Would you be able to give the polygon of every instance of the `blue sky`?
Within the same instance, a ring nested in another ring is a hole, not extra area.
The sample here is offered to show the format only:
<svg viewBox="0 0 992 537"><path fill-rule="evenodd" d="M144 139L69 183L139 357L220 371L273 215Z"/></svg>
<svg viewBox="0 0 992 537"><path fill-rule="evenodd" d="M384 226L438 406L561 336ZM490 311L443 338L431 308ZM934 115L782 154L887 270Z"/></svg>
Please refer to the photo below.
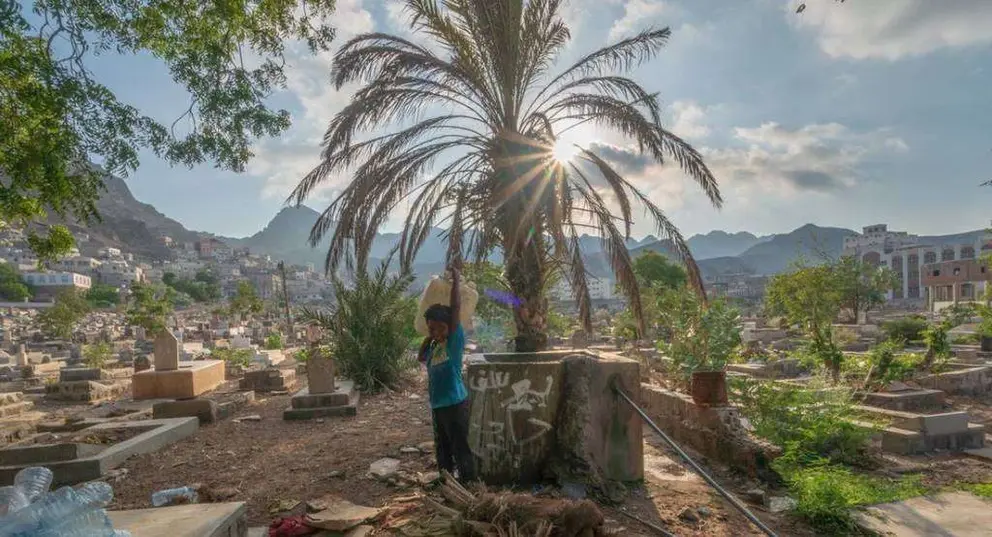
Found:
<svg viewBox="0 0 992 537"><path fill-rule="evenodd" d="M710 208L700 191L674 168L658 166L632 153L625 140L594 131L576 134L579 143L599 144L669 215L687 235L717 229L758 233L786 232L807 223L855 228L875 223L890 223L890 228L933 235L982 228L992 219L992 188L979 189L978 183L992 178L992 2L986 0L854 0L841 4L828 0L808 0L804 14L795 14L796 0L570 0L563 14L574 36L563 61L645 27L671 26L673 39L656 60L639 68L634 75L648 90L660 92L666 108L666 126L700 148L719 180L727 204L721 211ZM317 159L319 138L332 115L349 99L349 91L335 92L328 79L330 54L315 57L293 46L287 88L271 100L291 112L295 125L281 137L257 142L255 158L242 175L209 167L171 167L148 153L127 181L136 197L192 229L239 237L258 231L279 210L288 192ZM169 123L188 106L188 95L172 82L166 69L151 57L100 57L93 62L94 70L122 99ZM406 32L402 10L391 0L341 0L331 22L339 31L337 42L364 31ZM319 210L347 177L338 177L310 205ZM636 236L653 232L646 220L634 228Z"/></svg>

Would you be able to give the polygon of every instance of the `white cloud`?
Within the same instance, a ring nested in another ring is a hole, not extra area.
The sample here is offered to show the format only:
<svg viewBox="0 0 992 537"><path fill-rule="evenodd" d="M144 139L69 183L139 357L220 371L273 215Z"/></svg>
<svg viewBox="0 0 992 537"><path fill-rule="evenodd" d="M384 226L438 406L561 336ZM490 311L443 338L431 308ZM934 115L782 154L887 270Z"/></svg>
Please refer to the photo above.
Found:
<svg viewBox="0 0 992 537"><path fill-rule="evenodd" d="M301 113L294 113L292 127L278 138L260 141L254 148L256 155L248 165L247 174L266 180L260 196L270 199L284 199L299 182L319 161L321 136L332 117L348 103L357 88L353 86L336 90L330 76L334 50L314 54L301 42L287 43L286 60L286 94L298 103ZM356 35L372 31L375 26L372 15L363 7L362 0L339 0L328 23L337 30L334 47ZM313 194L315 201L325 201L332 190L340 189L351 177L332 177Z"/></svg>
<svg viewBox="0 0 992 537"><path fill-rule="evenodd" d="M624 16L614 22L610 30L608 40L612 42L632 35L648 27L662 14L668 12L670 8L660 0L628 0L624 6Z"/></svg>
<svg viewBox="0 0 992 537"><path fill-rule="evenodd" d="M907 143L883 129L869 132L856 132L839 123L813 124L798 128L789 128L774 122L768 122L754 128L735 128L735 138L747 146L716 149L706 147L701 150L708 164L722 185L755 187L787 196L801 192L832 192L852 187L866 179L861 168L870 157L908 151Z"/></svg>
<svg viewBox="0 0 992 537"><path fill-rule="evenodd" d="M696 103L691 101L676 101L672 104L672 108L674 115L674 121L671 126L671 131L675 134L683 138L704 138L708 136L710 132L709 127L704 123L706 111Z"/></svg>
<svg viewBox="0 0 992 537"><path fill-rule="evenodd" d="M858 59L879 59L896 60L907 56L922 55L940 49L992 44L992 0L863 0L840 3L824 0L808 1L806 10L800 14L795 13L795 0L789 0L786 4L787 16L793 23L816 32L820 48L831 57L848 57Z"/></svg>

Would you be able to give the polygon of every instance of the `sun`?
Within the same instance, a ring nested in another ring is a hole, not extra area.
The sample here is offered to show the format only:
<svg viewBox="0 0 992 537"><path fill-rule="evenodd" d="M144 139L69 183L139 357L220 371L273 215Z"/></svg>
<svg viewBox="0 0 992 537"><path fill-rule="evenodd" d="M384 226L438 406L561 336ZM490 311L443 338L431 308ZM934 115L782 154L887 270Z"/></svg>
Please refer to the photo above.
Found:
<svg viewBox="0 0 992 537"><path fill-rule="evenodd" d="M574 142L558 139L552 148L552 155L554 159L561 163L568 162L578 155L579 151L579 147Z"/></svg>

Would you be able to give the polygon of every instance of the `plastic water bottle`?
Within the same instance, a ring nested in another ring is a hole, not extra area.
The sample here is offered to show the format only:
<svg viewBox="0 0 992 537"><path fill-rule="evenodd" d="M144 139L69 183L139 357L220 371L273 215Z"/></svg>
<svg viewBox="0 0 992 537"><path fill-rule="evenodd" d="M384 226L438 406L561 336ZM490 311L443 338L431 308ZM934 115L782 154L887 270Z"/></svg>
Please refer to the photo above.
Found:
<svg viewBox="0 0 992 537"><path fill-rule="evenodd" d="M46 521L45 529L37 533L37 537L112 537L114 533L111 521L106 511L101 508L88 508L78 512L71 517L56 521Z"/></svg>
<svg viewBox="0 0 992 537"><path fill-rule="evenodd" d="M184 503L197 503L198 497L196 490L191 487L187 486L183 487L163 490L153 493L151 499L153 507L160 507L166 505Z"/></svg>
<svg viewBox="0 0 992 537"><path fill-rule="evenodd" d="M77 491L69 487L63 487L52 493L44 495L36 502L0 520L0 536L35 535L55 527L62 521L76 516L80 513L106 506L113 498L112 488L109 484L101 482L86 483Z"/></svg>
<svg viewBox="0 0 992 537"><path fill-rule="evenodd" d="M53 480L53 475L52 471L44 467L29 467L23 469L16 474L14 481L14 486L18 487L23 491L29 502L33 502L49 491Z"/></svg>
<svg viewBox="0 0 992 537"><path fill-rule="evenodd" d="M4 486L0 488L0 517L4 517L21 509L29 505L29 501L25 495L21 488L13 486Z"/></svg>

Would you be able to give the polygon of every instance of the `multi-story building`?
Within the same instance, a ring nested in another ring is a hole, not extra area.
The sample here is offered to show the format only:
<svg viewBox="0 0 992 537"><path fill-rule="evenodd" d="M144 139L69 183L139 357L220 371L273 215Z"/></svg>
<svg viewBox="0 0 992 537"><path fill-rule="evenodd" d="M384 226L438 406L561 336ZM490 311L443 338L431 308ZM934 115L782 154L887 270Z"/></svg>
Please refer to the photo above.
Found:
<svg viewBox="0 0 992 537"><path fill-rule="evenodd" d="M77 256L66 257L52 263L51 268L55 270L65 271L91 275L103 264L100 260L91 257Z"/></svg>
<svg viewBox="0 0 992 537"><path fill-rule="evenodd" d="M924 265L922 280L929 310L937 312L955 303L980 301L986 298L987 294L992 288L992 267L986 259L964 259L962 260L939 262Z"/></svg>
<svg viewBox="0 0 992 537"><path fill-rule="evenodd" d="M930 303L922 280L925 266L950 261L973 260L985 254L992 253L992 235L977 236L973 239L956 239L954 235L944 241L925 241L919 237L902 232L890 232L884 224L865 227L862 234L845 238L843 254L856 256L864 262L890 268L896 275L896 286L886 294L889 300L922 303Z"/></svg>
<svg viewBox="0 0 992 537"><path fill-rule="evenodd" d="M23 280L36 288L35 297L36 300L45 300L53 298L61 291L65 289L74 287L78 289L85 290L90 288L92 284L92 279L88 276L71 272L28 272L21 275Z"/></svg>
<svg viewBox="0 0 992 537"><path fill-rule="evenodd" d="M278 274L267 272L254 272L247 274L247 278L255 288L257 293L260 298L265 299L277 298L281 297L282 288L281 279Z"/></svg>
<svg viewBox="0 0 992 537"><path fill-rule="evenodd" d="M602 278L590 277L586 280L591 300L610 300L615 298L614 289L614 282L607 278ZM550 292L550 296L553 300L565 302L574 301L575 297L571 285L565 278L559 280Z"/></svg>
<svg viewBox="0 0 992 537"><path fill-rule="evenodd" d="M141 282L145 281L143 270L139 267L135 266L128 262L123 260L118 259L105 262L97 269L97 275L101 283L117 287L121 287L130 286L137 282Z"/></svg>

